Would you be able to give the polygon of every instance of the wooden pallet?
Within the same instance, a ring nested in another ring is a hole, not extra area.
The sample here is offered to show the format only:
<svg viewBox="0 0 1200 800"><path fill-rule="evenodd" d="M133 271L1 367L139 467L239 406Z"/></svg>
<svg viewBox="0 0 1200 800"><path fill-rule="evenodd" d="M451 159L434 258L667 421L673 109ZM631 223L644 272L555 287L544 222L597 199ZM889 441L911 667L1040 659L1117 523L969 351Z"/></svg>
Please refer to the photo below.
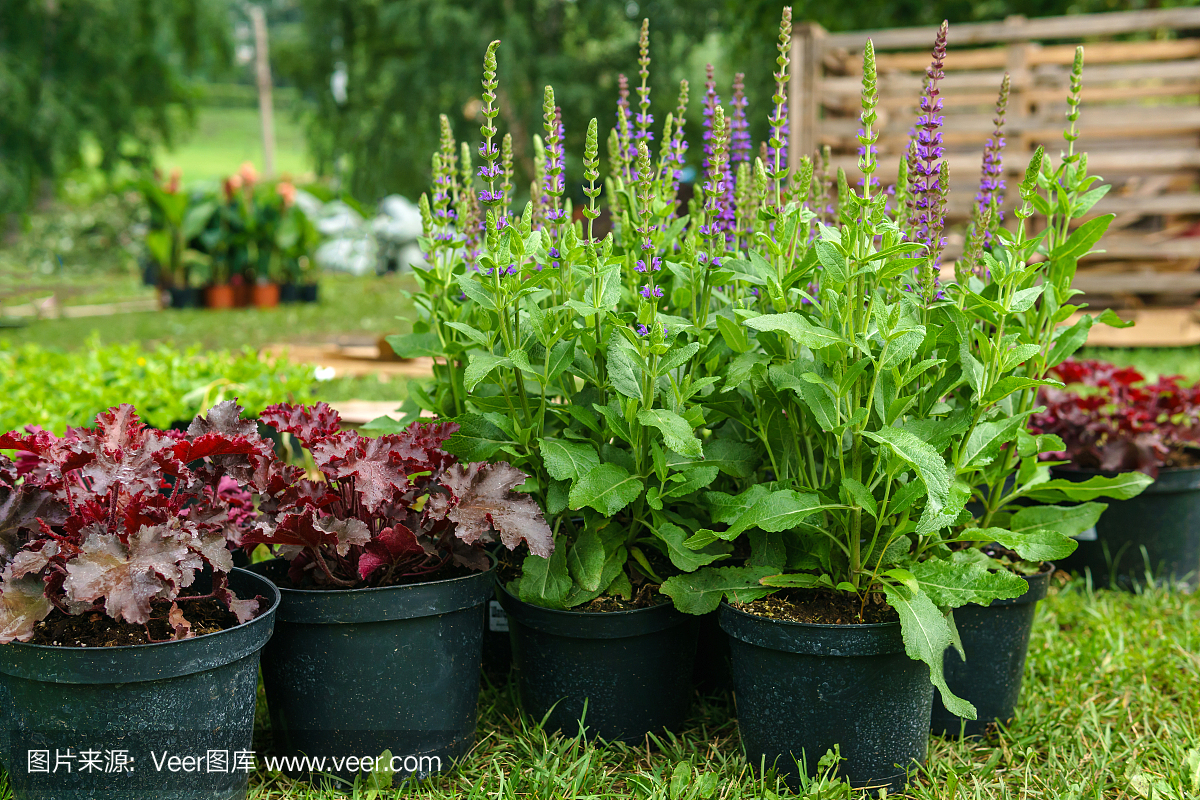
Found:
<svg viewBox="0 0 1200 800"><path fill-rule="evenodd" d="M970 212L979 181L983 145L992 132L996 93L1006 71L1011 77L1005 152L1007 219L1011 220L1017 185L1032 151L1040 144L1054 157L1064 150L1065 102L1076 43L1085 44L1082 133L1076 148L1088 151L1090 171L1114 185L1089 215L1117 214L1100 252L1080 267L1079 286L1089 293L1114 296L1200 297L1200 52L1200 7L1039 18L1012 17L1001 22L951 24L942 93L945 109L944 141L951 182L950 222L962 222ZM914 123L935 31L931 26L830 34L811 22L794 27L789 109L792 165L828 144L835 164L857 181L857 139L862 51L869 37L876 49L880 96L879 176L895 175ZM951 259L961 250L961 236L952 233L946 255Z"/></svg>

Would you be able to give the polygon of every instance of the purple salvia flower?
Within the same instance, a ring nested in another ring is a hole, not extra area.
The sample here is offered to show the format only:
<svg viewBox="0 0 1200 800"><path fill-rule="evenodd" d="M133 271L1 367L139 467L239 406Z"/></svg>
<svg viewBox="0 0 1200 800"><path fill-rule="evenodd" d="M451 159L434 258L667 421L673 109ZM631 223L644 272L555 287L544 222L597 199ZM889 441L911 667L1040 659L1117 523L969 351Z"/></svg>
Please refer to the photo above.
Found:
<svg viewBox="0 0 1200 800"><path fill-rule="evenodd" d="M635 329L639 337L645 337L649 335L649 329L646 325L638 324Z"/></svg>
<svg viewBox="0 0 1200 800"><path fill-rule="evenodd" d="M675 163L671 177L673 181L673 188L677 189L682 170L685 163L688 144L684 138L684 128L689 97L689 82L685 79L680 81L680 90L674 118L674 132L670 147L670 157L667 161Z"/></svg>
<svg viewBox="0 0 1200 800"><path fill-rule="evenodd" d="M623 74L618 74L618 83L617 124L614 130L617 134L620 153L620 158L625 169L624 176L626 180L632 180L629 171L636 158L636 146L634 142L635 135L633 117L629 101L629 89L627 77Z"/></svg>
<svg viewBox="0 0 1200 800"><path fill-rule="evenodd" d="M641 82L637 89L639 110L635 118L636 123L635 140L648 142L653 141L653 134L649 129L654 120L650 112L650 87L648 83L650 58L649 53L649 18L643 20L638 42L639 46L638 71Z"/></svg>
<svg viewBox="0 0 1200 800"><path fill-rule="evenodd" d="M976 211L980 216L984 210L995 204L991 223L982 233L984 245L991 245L992 231L1003 219L1003 213L1000 207L1003 203L1005 184L1003 177L1003 149L1005 145L1003 130L1006 120L1006 114L1010 85L1009 75L1005 73L996 105L995 128L992 135L985 145L981 169L981 179L979 192L976 196Z"/></svg>
<svg viewBox="0 0 1200 800"><path fill-rule="evenodd" d="M929 259L919 280L921 296L928 302L932 302L937 293L937 273L945 241L942 235L945 221L941 188L946 170L941 128L943 121L939 84L944 75L948 23L944 21L938 30L932 52L932 57L919 107L921 113L917 121L913 163L910 175L911 186L910 195L911 217L915 239L925 244L928 250L917 257Z"/></svg>

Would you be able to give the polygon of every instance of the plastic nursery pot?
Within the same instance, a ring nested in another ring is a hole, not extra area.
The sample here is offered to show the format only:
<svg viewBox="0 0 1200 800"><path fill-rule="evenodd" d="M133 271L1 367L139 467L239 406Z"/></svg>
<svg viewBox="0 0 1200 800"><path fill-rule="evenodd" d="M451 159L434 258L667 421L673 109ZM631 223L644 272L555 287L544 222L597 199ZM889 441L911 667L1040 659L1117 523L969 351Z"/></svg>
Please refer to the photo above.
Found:
<svg viewBox="0 0 1200 800"><path fill-rule="evenodd" d="M299 285L299 298L301 302L314 303L318 301L318 294L319 284L315 282Z"/></svg>
<svg viewBox="0 0 1200 800"><path fill-rule="evenodd" d="M836 745L843 759L837 771L856 788L887 788L889 792L903 790L909 770L925 761L933 692L927 666L906 656L899 623L832 625L798 623L751 615L722 602L720 609L720 626L729 634L734 692L739 729L747 759L754 770L774 768L793 789L800 785L798 764L815 777L819 759Z"/></svg>
<svg viewBox="0 0 1200 800"><path fill-rule="evenodd" d="M977 720L966 720L948 712L936 694L933 701L932 730L936 734L978 736L988 733L988 728L998 722L1006 724L1012 720L1020 697L1023 674L1037 602L1046 596L1054 565L1046 565L1050 568L1033 576L1023 576L1029 585L1027 591L1018 598L992 601L988 606L969 605L954 609L954 620L967 658L965 663L954 648L948 648L944 656L944 674L951 691L972 703L977 711Z"/></svg>
<svg viewBox="0 0 1200 800"><path fill-rule="evenodd" d="M260 308L269 308L277 306L280 300L280 296L279 285L272 283L256 284L252 286L251 291L253 306Z"/></svg>
<svg viewBox="0 0 1200 800"><path fill-rule="evenodd" d="M293 303L299 301L299 286L293 282L279 284L279 302L284 303Z"/></svg>
<svg viewBox="0 0 1200 800"><path fill-rule="evenodd" d="M199 289L190 287L169 288L169 304L171 308L179 309L186 308L196 308L201 306L201 293Z"/></svg>
<svg viewBox="0 0 1200 800"><path fill-rule="evenodd" d="M696 618L681 614L669 603L643 609L609 612L584 612L553 610L525 603L498 584L499 596L507 616L522 708L536 720L546 717L545 729L575 735L583 723L589 735L610 741L643 741L646 733L678 729L685 720L693 691L687 673L694 658L698 625Z"/></svg>
<svg viewBox="0 0 1200 800"><path fill-rule="evenodd" d="M698 640L692 678L695 687L701 694L715 694L731 691L732 685L729 637L719 626L719 610L699 616Z"/></svg>
<svg viewBox="0 0 1200 800"><path fill-rule="evenodd" d="M397 773L422 775L447 769L473 747L480 673L483 608L492 593L492 570L459 578L378 588L298 590L283 588L276 632L263 655L263 677L275 745L281 755L303 755L327 759L323 769L289 771L329 773L351 781L357 772L331 759L376 757L386 749L392 752ZM253 565L256 572L286 583L287 561L276 559Z"/></svg>
<svg viewBox="0 0 1200 800"><path fill-rule="evenodd" d="M1058 568L1080 573L1088 569L1097 585L1127 589L1147 582L1148 572L1154 580L1181 581L1195 588L1200 570L1200 467L1161 469L1156 480L1139 495L1126 500L1101 499L1109 506L1094 528L1077 537L1079 545L1075 552L1058 562ZM1100 473L1054 468L1053 476L1080 482Z"/></svg>
<svg viewBox="0 0 1200 800"><path fill-rule="evenodd" d="M0 646L0 688L6 715L4 756L15 800L121 800L150 797L172 800L228 800L247 797L260 652L271 635L280 596L275 587L258 575L235 568L229 575L230 587L241 597L263 597L265 609L255 620L226 630L179 641L130 646L95 648L61 647L16 643Z"/></svg>
<svg viewBox="0 0 1200 800"><path fill-rule="evenodd" d="M227 284L218 284L207 287L205 291L205 305L211 309L226 309L233 308L235 304L235 300L233 287Z"/></svg>

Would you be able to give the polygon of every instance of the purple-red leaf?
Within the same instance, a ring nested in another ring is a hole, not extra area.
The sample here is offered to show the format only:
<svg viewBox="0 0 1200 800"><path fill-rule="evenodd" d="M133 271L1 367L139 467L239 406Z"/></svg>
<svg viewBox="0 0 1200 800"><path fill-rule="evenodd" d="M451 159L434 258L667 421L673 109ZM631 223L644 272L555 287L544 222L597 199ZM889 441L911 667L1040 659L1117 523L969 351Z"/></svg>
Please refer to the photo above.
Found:
<svg viewBox="0 0 1200 800"><path fill-rule="evenodd" d="M375 538L366 543L358 563L358 575L363 580L368 580L379 568L411 556L424 555L424 549L415 536L406 526L398 524L396 526L383 529Z"/></svg>
<svg viewBox="0 0 1200 800"><path fill-rule="evenodd" d="M267 424L281 432L286 432L297 438L303 446L310 449L319 440L331 435L340 429L340 416L337 411L324 402L319 402L312 406L293 405L285 403L269 406L262 411L260 418Z"/></svg>
<svg viewBox="0 0 1200 800"><path fill-rule="evenodd" d="M524 483L528 476L505 462L492 464L453 465L443 476L441 482L450 492L450 499L439 495L431 496L428 507L431 517L448 519L456 525L455 534L462 542L492 541L491 531L499 532L502 543L511 550L524 541L534 555L549 557L553 550L553 535L538 505L527 495L518 493L513 490Z"/></svg>
<svg viewBox="0 0 1200 800"><path fill-rule="evenodd" d="M26 577L21 579L4 583L0 590L0 644L7 644L13 641L28 641L33 635L35 626L50 613L53 607L45 595L42 581L35 577Z"/></svg>

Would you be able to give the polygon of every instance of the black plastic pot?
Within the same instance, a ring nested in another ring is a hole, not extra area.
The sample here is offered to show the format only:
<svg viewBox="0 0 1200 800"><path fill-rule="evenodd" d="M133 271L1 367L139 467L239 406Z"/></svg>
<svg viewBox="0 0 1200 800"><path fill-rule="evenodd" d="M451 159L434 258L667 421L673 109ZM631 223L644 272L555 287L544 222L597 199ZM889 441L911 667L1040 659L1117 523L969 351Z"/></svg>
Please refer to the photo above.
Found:
<svg viewBox="0 0 1200 800"><path fill-rule="evenodd" d="M949 712L936 694L933 701L932 730L939 735L983 736L995 722L1008 723L1013 719L1020 696L1024 669L1037 602L1046 597L1052 569L1032 576L1024 576L1029 585L1028 590L1018 598L992 601L988 606L969 605L954 609L954 620L967 658L965 663L954 648L948 648L944 656L944 674L951 692L975 705L977 720L966 720Z"/></svg>
<svg viewBox="0 0 1200 800"><path fill-rule="evenodd" d="M779 621L749 614L723 603L720 609L720 626L729 634L734 689L740 733L748 761L755 770L774 768L795 789L799 784L799 762L810 776L815 776L820 758L837 744L843 759L838 772L856 788L879 787L898 792L906 785L908 771L925 760L929 733L928 722L934 694L927 666L906 656L899 623L848 625L822 625Z"/></svg>
<svg viewBox="0 0 1200 800"><path fill-rule="evenodd" d="M1078 573L1090 570L1095 584L1112 588L1131 588L1136 584L1146 584L1148 571L1155 580L1179 581L1195 588L1200 570L1200 467L1161 470L1156 480L1139 495L1127 500L1101 500L1109 505L1094 529L1078 537L1079 547L1074 553L1058 562L1059 568ZM1099 473L1077 470L1053 469L1054 476L1076 481L1085 480Z"/></svg>
<svg viewBox="0 0 1200 800"><path fill-rule="evenodd" d="M300 298L299 286L295 282L279 283L279 302L284 303L291 303L298 302Z"/></svg>
<svg viewBox="0 0 1200 800"><path fill-rule="evenodd" d="M547 715L545 729L572 735L578 732L581 718L589 735L610 741L643 741L646 733L678 729L686 717L692 692L687 670L694 660L698 619L677 612L670 603L637 610L591 613L548 609L525 603L498 584L500 599L507 614L522 708L538 721Z"/></svg>
<svg viewBox="0 0 1200 800"><path fill-rule="evenodd" d="M491 570L459 578L391 587L348 590L298 590L283 588L275 634L263 655L263 677L276 750L282 754L333 758L377 756L387 749L402 761L393 764L402 774L426 774L445 769L470 750L474 742L480 669L483 608L492 594L493 579ZM253 565L252 570L284 582L288 563L277 559ZM327 765L323 771L350 780L355 771Z"/></svg>
<svg viewBox="0 0 1200 800"><path fill-rule="evenodd" d="M168 290L170 299L170 307L175 309L190 308L199 308L203 306L201 290L190 287L184 287L182 288L171 288Z"/></svg>
<svg viewBox="0 0 1200 800"><path fill-rule="evenodd" d="M699 626L698 639L692 677L695 688L702 694L716 694L732 691L732 682L729 637L720 627L719 610L699 617Z"/></svg>
<svg viewBox="0 0 1200 800"><path fill-rule="evenodd" d="M301 302L313 303L318 301L318 296L319 284L315 283L301 284L299 287L299 298Z"/></svg>
<svg viewBox="0 0 1200 800"><path fill-rule="evenodd" d="M260 651L271 635L280 596L274 586L259 576L236 568L230 574L230 587L241 597L263 596L266 610L250 622L224 631L175 642L104 648L55 647L16 643L0 646L0 685L4 708L5 760L15 800L59 800L161 798L168 800L228 800L247 796L247 769L208 770L210 750L224 752L228 768L238 763L237 752L251 753ZM133 759L129 772L112 767L119 762L119 752Z"/></svg>

